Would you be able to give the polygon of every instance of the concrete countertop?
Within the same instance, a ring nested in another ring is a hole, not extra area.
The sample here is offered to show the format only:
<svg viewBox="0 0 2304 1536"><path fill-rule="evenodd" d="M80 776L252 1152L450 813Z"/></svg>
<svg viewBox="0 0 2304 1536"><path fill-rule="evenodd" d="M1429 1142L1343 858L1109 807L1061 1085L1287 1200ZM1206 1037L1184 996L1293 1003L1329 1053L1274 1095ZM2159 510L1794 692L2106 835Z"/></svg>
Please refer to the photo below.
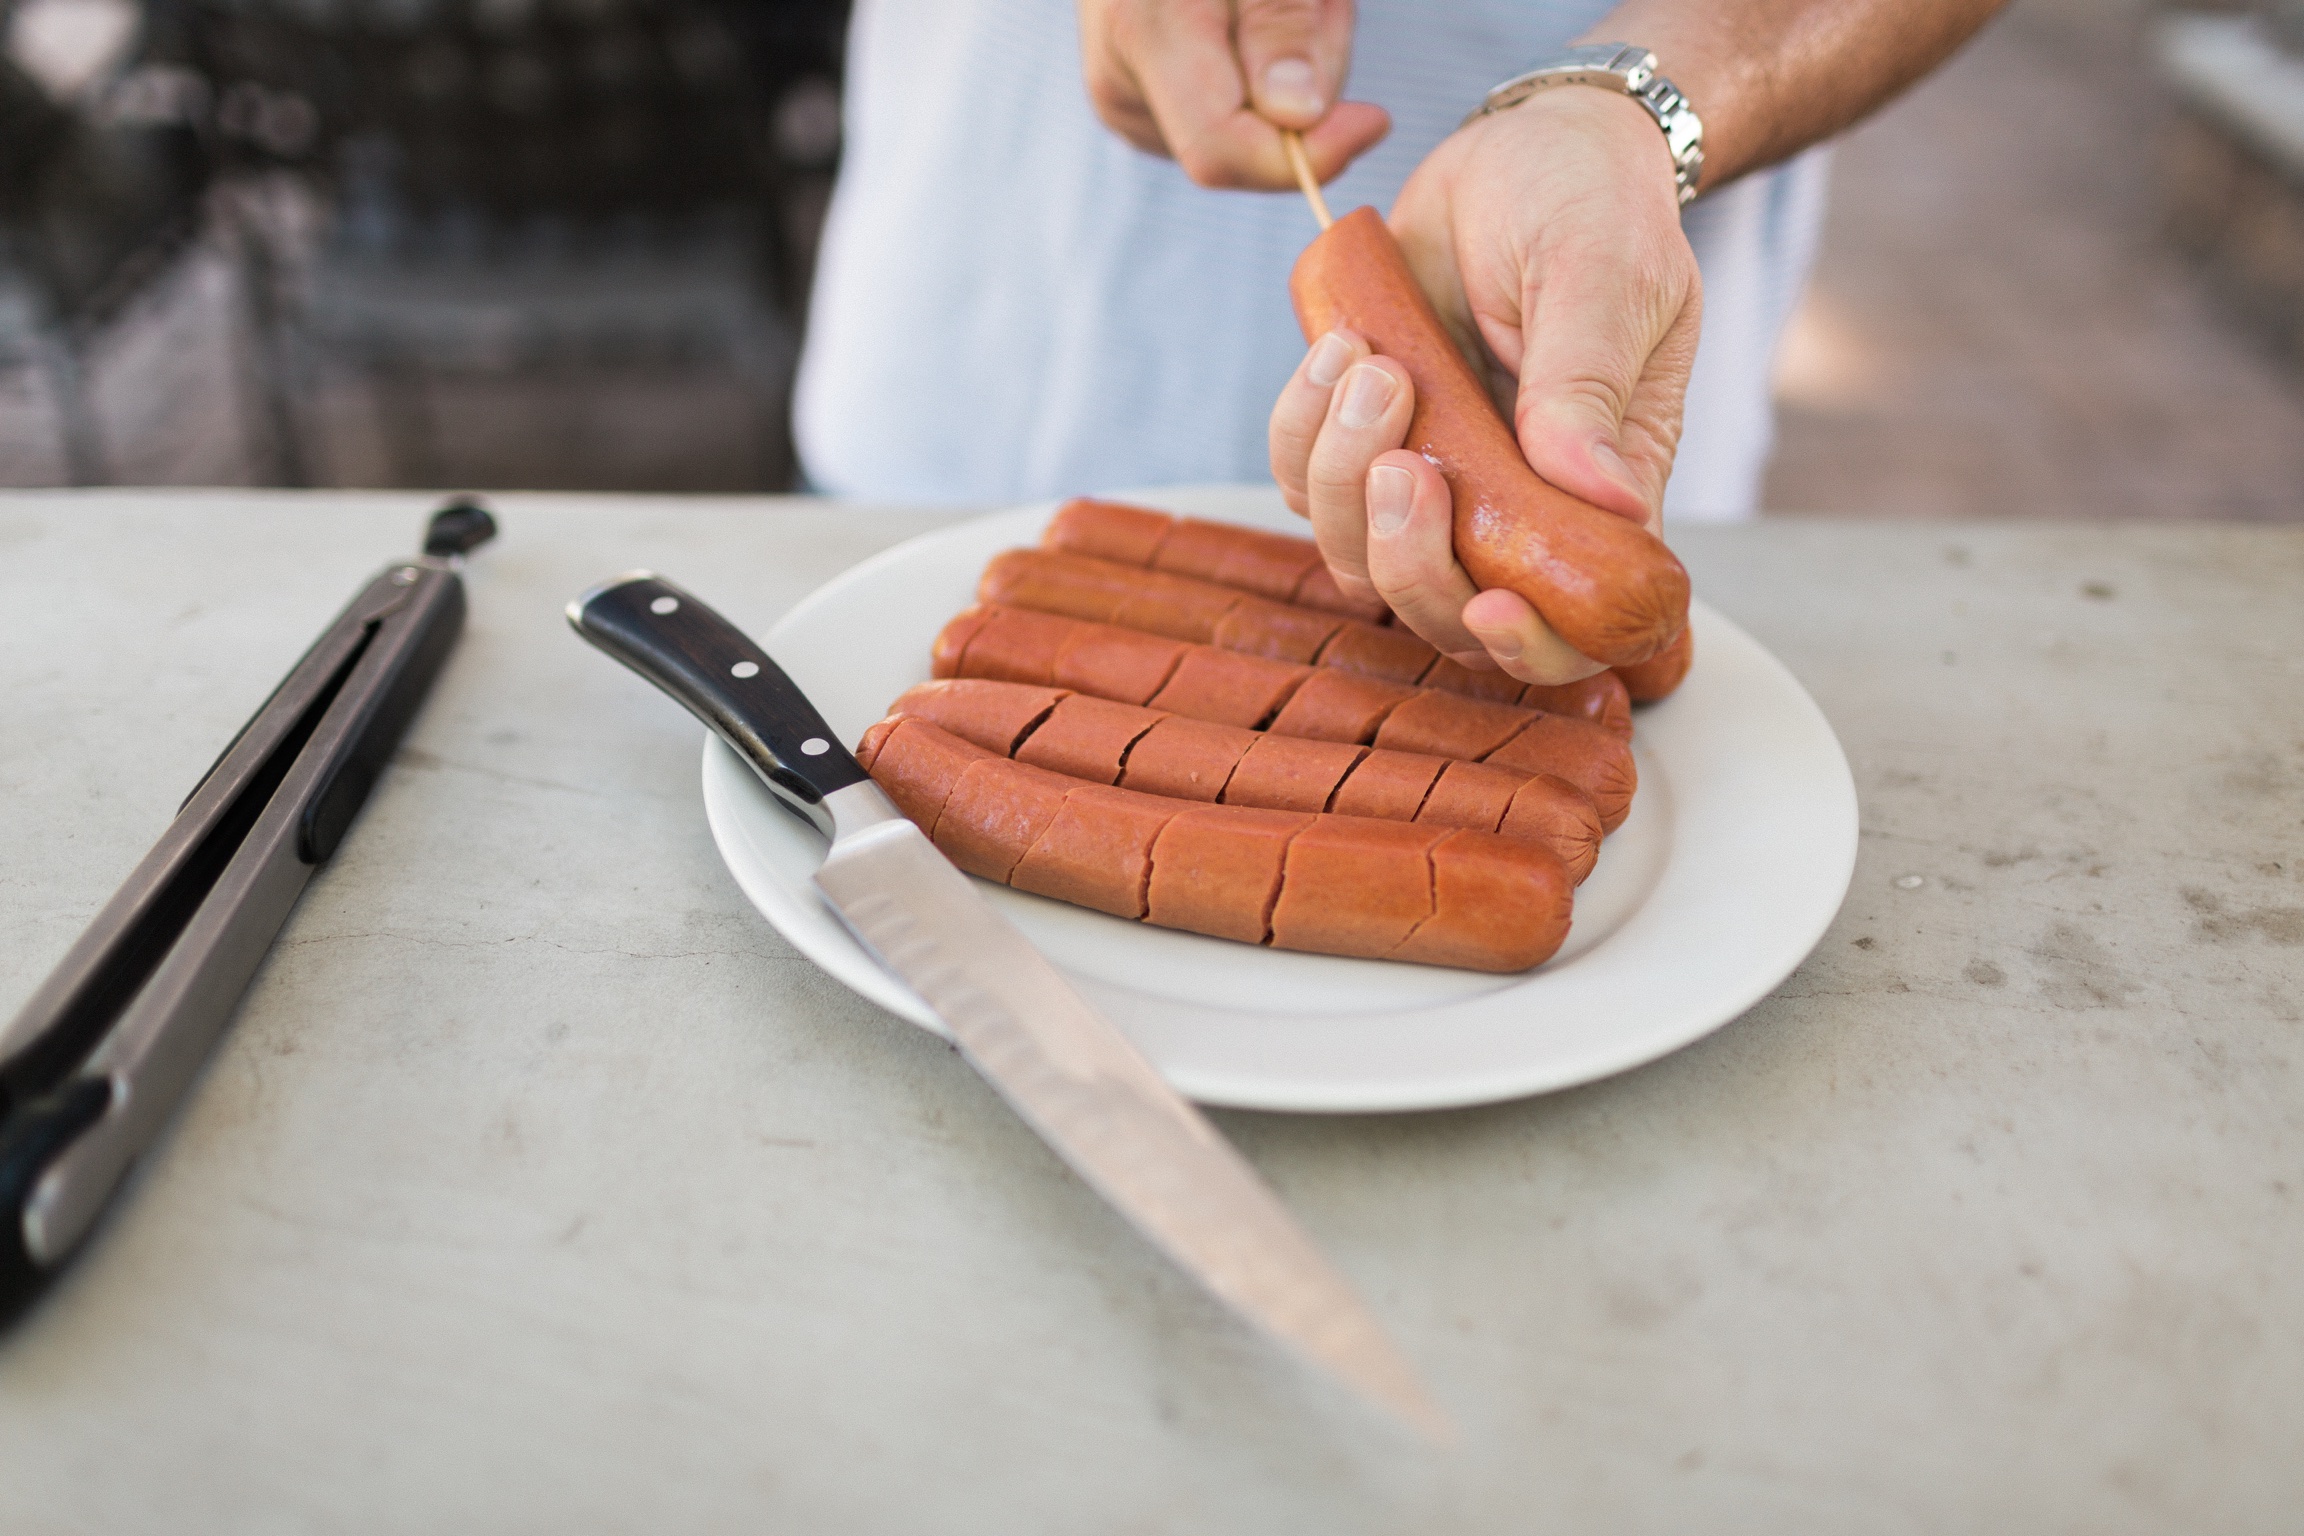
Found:
<svg viewBox="0 0 2304 1536"><path fill-rule="evenodd" d="M603 575L654 565L757 630L838 569L941 519L819 502L503 496L504 538L473 562L467 636L343 850L313 883L186 1106L66 1281L0 1345L0 1530L74 1531L2292 1531L2304 1483L2304 530L1785 522L1676 535L1702 593L1786 660L1847 745L1864 807L1862 853L1846 908L1806 965L1736 1024L1651 1067L1579 1090L1481 1110L1382 1118L1219 1117L1419 1362L1464 1429L1452 1454L1425 1451L1273 1354L1166 1267L1054 1161L945 1046L845 992L786 947L746 904L714 853L699 806L696 726L564 631L561 603ZM151 493L0 496L0 1017L14 1011L139 857L218 749L363 577L414 543L426 497Z"/></svg>

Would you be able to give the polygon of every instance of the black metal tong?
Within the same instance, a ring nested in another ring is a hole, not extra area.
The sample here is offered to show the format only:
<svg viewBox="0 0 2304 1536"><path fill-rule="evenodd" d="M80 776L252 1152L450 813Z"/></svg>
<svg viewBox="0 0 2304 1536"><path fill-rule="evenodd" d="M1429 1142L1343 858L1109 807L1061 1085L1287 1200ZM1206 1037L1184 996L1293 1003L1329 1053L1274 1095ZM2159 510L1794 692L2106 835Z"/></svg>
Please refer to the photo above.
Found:
<svg viewBox="0 0 2304 1536"><path fill-rule="evenodd" d="M0 1325L17 1315L80 1243L133 1160L156 1135L224 1025L313 871L336 848L456 641L465 611L459 556L494 536L495 521L476 503L458 501L434 514L421 557L393 564L373 578L303 657L195 787L162 837L0 1037Z"/></svg>

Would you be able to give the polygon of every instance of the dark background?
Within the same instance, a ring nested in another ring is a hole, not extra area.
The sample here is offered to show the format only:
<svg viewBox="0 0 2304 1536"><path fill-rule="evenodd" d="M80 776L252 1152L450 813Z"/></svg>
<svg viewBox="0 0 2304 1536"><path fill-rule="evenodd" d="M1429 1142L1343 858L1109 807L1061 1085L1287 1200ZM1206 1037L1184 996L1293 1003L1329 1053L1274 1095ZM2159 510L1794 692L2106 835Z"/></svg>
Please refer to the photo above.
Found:
<svg viewBox="0 0 2304 1536"><path fill-rule="evenodd" d="M0 0L0 484L406 485L703 491L785 489L793 482L786 409L816 240L836 167L843 4L828 0ZM2304 150L2263 123L2304 121L2304 3L2198 13L2122 0L2022 0L1944 70L1849 136L1839 151L1821 263L1779 363L1780 440L1766 495L1770 509L1924 516L2304 516ZM2240 50L2244 101L2204 81Z"/></svg>

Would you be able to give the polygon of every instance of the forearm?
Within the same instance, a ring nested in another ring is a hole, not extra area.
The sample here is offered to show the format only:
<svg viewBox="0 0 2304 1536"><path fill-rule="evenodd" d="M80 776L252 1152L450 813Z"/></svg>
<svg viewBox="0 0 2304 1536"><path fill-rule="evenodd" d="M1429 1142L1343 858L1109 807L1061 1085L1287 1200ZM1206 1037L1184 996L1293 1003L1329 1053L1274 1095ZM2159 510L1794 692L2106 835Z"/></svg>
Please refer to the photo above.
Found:
<svg viewBox="0 0 2304 1536"><path fill-rule="evenodd" d="M1786 158L1863 118L1940 63L1990 18L2004 0L1626 0L1579 40L1632 42L1657 54L1660 70L1687 96L1704 122L1704 191Z"/></svg>

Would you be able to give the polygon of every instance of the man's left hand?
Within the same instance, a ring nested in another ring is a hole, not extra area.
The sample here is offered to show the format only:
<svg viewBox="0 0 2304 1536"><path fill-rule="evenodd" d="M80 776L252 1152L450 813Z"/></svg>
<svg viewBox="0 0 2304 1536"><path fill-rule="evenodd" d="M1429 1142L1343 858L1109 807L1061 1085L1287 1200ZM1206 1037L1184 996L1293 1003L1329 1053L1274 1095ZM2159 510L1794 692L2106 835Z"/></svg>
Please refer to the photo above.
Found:
<svg viewBox="0 0 2304 1536"><path fill-rule="evenodd" d="M1389 220L1410 265L1458 344L1484 373L1530 465L1547 481L1608 510L1657 528L1697 341L1701 291L1694 255L1681 229L1672 165L1662 135L1638 103L1591 87L1559 87L1479 120L1445 140L1410 177ZM1402 447L1415 400L1404 368L1340 331L1317 340L1275 405L1270 424L1273 470L1292 508L1309 518L1323 552L1346 591L1385 600L1408 626L1457 660L1536 682L1566 682L1601 669L1561 641L1522 598L1505 590L1478 591L1454 557L1450 492L1434 465Z"/></svg>

